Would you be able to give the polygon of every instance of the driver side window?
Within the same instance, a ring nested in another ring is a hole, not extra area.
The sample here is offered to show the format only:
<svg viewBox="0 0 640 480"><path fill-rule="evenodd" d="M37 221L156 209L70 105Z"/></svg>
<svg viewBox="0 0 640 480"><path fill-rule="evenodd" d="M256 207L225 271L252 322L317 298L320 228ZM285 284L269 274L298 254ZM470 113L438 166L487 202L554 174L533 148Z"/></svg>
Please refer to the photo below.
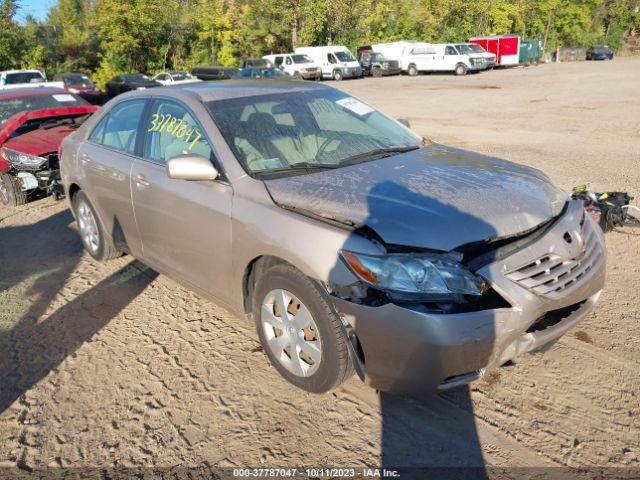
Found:
<svg viewBox="0 0 640 480"><path fill-rule="evenodd" d="M196 155L212 160L212 149L197 121L186 108L175 102L166 100L156 100L152 106L146 127L147 134L144 151L146 158L160 164L164 164L171 158L181 155Z"/></svg>

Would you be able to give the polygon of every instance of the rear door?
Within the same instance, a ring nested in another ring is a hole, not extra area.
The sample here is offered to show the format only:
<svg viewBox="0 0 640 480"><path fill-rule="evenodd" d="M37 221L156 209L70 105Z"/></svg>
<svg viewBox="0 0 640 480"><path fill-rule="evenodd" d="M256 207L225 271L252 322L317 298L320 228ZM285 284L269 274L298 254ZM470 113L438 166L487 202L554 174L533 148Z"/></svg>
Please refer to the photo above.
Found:
<svg viewBox="0 0 640 480"><path fill-rule="evenodd" d="M87 139L79 148L79 161L85 176L82 187L96 209L107 231L114 239L116 243L124 242L134 255L141 253L141 244L133 214L131 202L130 176L137 146L140 141L139 126L143 118L148 99L138 98L119 103L98 123Z"/></svg>
<svg viewBox="0 0 640 480"><path fill-rule="evenodd" d="M212 145L193 113L183 104L171 99L157 98L152 104L143 128L146 133L142 157L134 162L132 173L132 196L135 215L143 246L143 257L153 266L221 299L228 296L228 284L231 272L231 220L232 187L223 179L212 181L192 181L172 179L167 176L165 166L167 160L180 155L199 155L216 163Z"/></svg>

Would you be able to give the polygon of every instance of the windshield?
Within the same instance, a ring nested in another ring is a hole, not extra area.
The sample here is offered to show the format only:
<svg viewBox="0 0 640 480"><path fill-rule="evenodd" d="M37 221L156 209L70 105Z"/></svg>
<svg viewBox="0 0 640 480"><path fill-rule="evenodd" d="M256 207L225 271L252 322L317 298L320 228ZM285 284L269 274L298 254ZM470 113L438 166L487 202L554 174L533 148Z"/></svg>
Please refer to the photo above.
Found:
<svg viewBox="0 0 640 480"><path fill-rule="evenodd" d="M373 159L381 155L392 154L391 150L406 150L418 148L421 144L421 139L406 128L358 100L339 91L320 90L246 97L209 102L207 106L222 134L247 172L260 178L273 175L297 175L311 171L316 168L336 168Z"/></svg>
<svg viewBox="0 0 640 480"><path fill-rule="evenodd" d="M36 95L10 99L0 100L0 124L15 114L25 111L31 111L61 107L87 105L87 102L71 94L65 93L50 95Z"/></svg>
<svg viewBox="0 0 640 480"><path fill-rule="evenodd" d="M384 56L380 53L372 53L370 59L371 61L380 62L386 61L385 60Z"/></svg>
<svg viewBox="0 0 640 480"><path fill-rule="evenodd" d="M7 85L11 84L34 83L39 83L46 82L42 75L38 72L21 72L19 73L13 73L7 74L5 82Z"/></svg>
<svg viewBox="0 0 640 480"><path fill-rule="evenodd" d="M342 62L346 62L355 61L355 59L350 52L346 51L336 51L338 52L334 52L334 54L337 58L338 60Z"/></svg>
<svg viewBox="0 0 640 480"><path fill-rule="evenodd" d="M266 68L262 69L258 68L246 68L241 70L234 76L237 78L256 78L254 79L264 78L283 77L287 75L279 70L274 68Z"/></svg>
<svg viewBox="0 0 640 480"><path fill-rule="evenodd" d="M481 46L474 44L457 44L455 46L461 54L480 53L484 52L484 50Z"/></svg>
<svg viewBox="0 0 640 480"><path fill-rule="evenodd" d="M171 75L174 81L179 81L186 80L190 78L191 78L189 74L185 72L179 71L174 71L176 72L171 72Z"/></svg>
<svg viewBox="0 0 640 480"><path fill-rule="evenodd" d="M93 86L93 84L89 77L85 75L78 74L76 75L66 75L64 78L66 84L69 85Z"/></svg>
<svg viewBox="0 0 640 480"><path fill-rule="evenodd" d="M296 64L308 63L312 63L313 61L311 58L306 55L302 54L297 54L295 55L291 55L292 61Z"/></svg>

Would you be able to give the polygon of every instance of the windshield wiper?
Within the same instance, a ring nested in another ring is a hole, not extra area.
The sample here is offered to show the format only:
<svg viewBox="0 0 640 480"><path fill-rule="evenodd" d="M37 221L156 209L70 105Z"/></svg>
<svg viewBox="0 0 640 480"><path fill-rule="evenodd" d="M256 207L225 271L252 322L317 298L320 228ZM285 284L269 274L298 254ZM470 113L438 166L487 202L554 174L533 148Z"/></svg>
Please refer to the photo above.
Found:
<svg viewBox="0 0 640 480"><path fill-rule="evenodd" d="M307 162L298 162L287 167L276 168L274 169L270 169L254 172L261 175L266 176L274 174L293 172L306 172L308 173L316 171L323 170L338 168L340 165L332 164L317 163Z"/></svg>
<svg viewBox="0 0 640 480"><path fill-rule="evenodd" d="M344 159L340 162L340 166L351 165L366 161L389 157L394 155L419 149L419 146L409 146L405 147L393 147L376 149L371 151L355 155Z"/></svg>

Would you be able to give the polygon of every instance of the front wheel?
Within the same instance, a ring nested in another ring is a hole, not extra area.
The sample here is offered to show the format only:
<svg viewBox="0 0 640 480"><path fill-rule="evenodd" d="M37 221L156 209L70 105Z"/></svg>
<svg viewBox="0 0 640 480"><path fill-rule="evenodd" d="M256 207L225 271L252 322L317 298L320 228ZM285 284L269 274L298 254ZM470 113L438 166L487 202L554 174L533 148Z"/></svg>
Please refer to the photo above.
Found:
<svg viewBox="0 0 640 480"><path fill-rule="evenodd" d="M349 355L348 341L345 330L340 319L331 307L327 294L307 277L292 266L281 264L271 268L258 280L253 298L253 312L260 341L271 363L286 380L304 390L315 393L322 393L338 386L354 373L354 367Z"/></svg>
<svg viewBox="0 0 640 480"><path fill-rule="evenodd" d="M463 64L457 64L455 70L455 75L460 76L465 75L467 72L467 67Z"/></svg>
<svg viewBox="0 0 640 480"><path fill-rule="evenodd" d="M336 81L340 81L343 79L343 75L341 71L339 70L334 70L333 75L333 79Z"/></svg>
<svg viewBox="0 0 640 480"><path fill-rule="evenodd" d="M414 65L410 65L408 68L408 75L411 76L416 76L418 73L417 67Z"/></svg>
<svg viewBox="0 0 640 480"><path fill-rule="evenodd" d="M115 248L108 238L105 236L103 228L95 211L84 192L80 191L73 197L72 204L82 242L84 247L91 256L97 260L102 261L116 258L122 255L122 252Z"/></svg>
<svg viewBox="0 0 640 480"><path fill-rule="evenodd" d="M27 203L27 192L23 190L21 181L15 176L7 173L0 174L0 202L6 206L19 206Z"/></svg>

